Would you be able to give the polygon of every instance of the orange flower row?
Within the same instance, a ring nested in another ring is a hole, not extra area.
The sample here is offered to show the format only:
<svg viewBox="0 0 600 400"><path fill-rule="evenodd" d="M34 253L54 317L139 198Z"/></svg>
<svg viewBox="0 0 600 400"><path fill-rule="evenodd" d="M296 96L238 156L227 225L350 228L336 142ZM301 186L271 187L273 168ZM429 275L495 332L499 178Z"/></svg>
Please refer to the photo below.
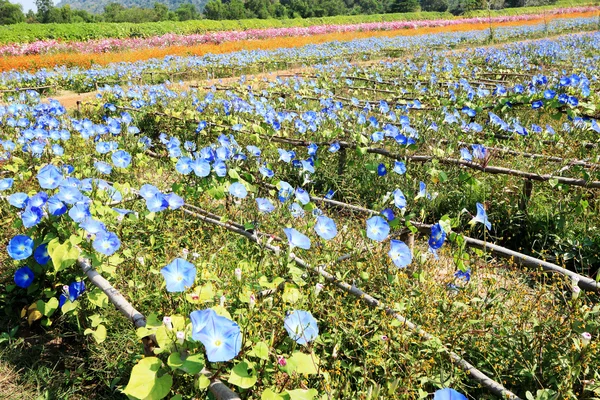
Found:
<svg viewBox="0 0 600 400"><path fill-rule="evenodd" d="M292 37L230 42L218 44L202 44L194 46L172 46L164 48L155 48L112 53L92 54L75 54L71 53L16 56L0 58L0 71L19 70L34 71L43 68L52 68L56 66L81 67L87 68L93 65L105 65L117 62L130 62L141 61L153 58L160 58L170 55L183 56L228 53L243 50L267 50L279 48L301 47L310 44L319 44L334 41L349 41L362 38L379 37L410 36L448 32L458 32L489 29L490 25L483 23L466 23L449 26L437 27L429 27L388 31L348 32L324 34L305 37ZM578 18L595 16L594 12L554 15L532 20L494 23L492 27L502 27L535 25L558 18Z"/></svg>

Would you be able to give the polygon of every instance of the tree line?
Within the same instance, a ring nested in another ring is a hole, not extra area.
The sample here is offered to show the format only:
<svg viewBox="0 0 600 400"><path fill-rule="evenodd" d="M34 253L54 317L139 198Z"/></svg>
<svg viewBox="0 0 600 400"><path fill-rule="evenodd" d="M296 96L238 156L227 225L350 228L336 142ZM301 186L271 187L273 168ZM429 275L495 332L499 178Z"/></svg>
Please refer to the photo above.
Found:
<svg viewBox="0 0 600 400"><path fill-rule="evenodd" d="M31 23L113 22L131 22L136 23L166 21L182 21L206 18L214 20L233 20L251 18L267 19L272 18L303 18L345 15L399 13L423 11L448 12L458 15L468 11L483 9L500 9L508 7L536 6L554 3L557 0L209 0L202 13L191 3L181 4L176 10L171 10L163 3L155 2L152 8L138 7L127 8L118 3L109 3L101 14L95 14L65 5L61 7L55 7L51 0L36 0L37 12L29 11L24 14L21 5L12 3L8 0L0 0L0 26L24 22Z"/></svg>

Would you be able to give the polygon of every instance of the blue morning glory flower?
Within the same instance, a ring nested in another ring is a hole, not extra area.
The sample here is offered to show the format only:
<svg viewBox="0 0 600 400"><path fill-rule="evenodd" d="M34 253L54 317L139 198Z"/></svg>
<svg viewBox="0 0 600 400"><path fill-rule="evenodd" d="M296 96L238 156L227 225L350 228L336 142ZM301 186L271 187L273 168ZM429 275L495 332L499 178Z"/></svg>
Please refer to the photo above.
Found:
<svg viewBox="0 0 600 400"><path fill-rule="evenodd" d="M473 156L478 159L485 159L485 158L487 155L487 150L483 145L477 144L473 144L475 145L472 145L473 152Z"/></svg>
<svg viewBox="0 0 600 400"><path fill-rule="evenodd" d="M250 154L256 157L259 157L261 154L261 150L257 146L251 145L247 145L246 148Z"/></svg>
<svg viewBox="0 0 600 400"><path fill-rule="evenodd" d="M335 193L335 191L331 189L325 194L324 198L327 199L331 200L333 197Z"/></svg>
<svg viewBox="0 0 600 400"><path fill-rule="evenodd" d="M390 208L387 208L383 210L382 209L381 214L389 221L393 221L395 218L395 216L393 212Z"/></svg>
<svg viewBox="0 0 600 400"><path fill-rule="evenodd" d="M308 172L312 174L313 173L315 172L314 166L314 162L310 162L312 161L309 159L307 160L302 160L301 163L303 170Z"/></svg>
<svg viewBox="0 0 600 400"><path fill-rule="evenodd" d="M438 390L434 393L434 399L432 400L468 400L466 396L465 396L453 389L449 388L446 388Z"/></svg>
<svg viewBox="0 0 600 400"><path fill-rule="evenodd" d="M394 199L394 203L396 207L402 209L406 207L407 203L406 197L400 189L396 189L393 193Z"/></svg>
<svg viewBox="0 0 600 400"><path fill-rule="evenodd" d="M316 339L319 334L319 331L317 322L310 312L300 310L296 310L289 313L284 320L284 326L289 336L300 345L306 345L310 342Z"/></svg>
<svg viewBox="0 0 600 400"><path fill-rule="evenodd" d="M163 196L168 203L168 206L170 210L175 210L179 208L184 205L184 199L178 195L174 193L170 193Z"/></svg>
<svg viewBox="0 0 600 400"><path fill-rule="evenodd" d="M318 148L318 147L316 144L312 143L308 145L308 155L311 156L316 156Z"/></svg>
<svg viewBox="0 0 600 400"><path fill-rule="evenodd" d="M461 158L467 161L472 161L472 156L470 152L467 148L461 148L460 152L461 156Z"/></svg>
<svg viewBox="0 0 600 400"><path fill-rule="evenodd" d="M84 229L87 233L94 235L95 235L101 232L106 232L106 228L104 224L100 221L96 220L92 217L88 217L79 224L80 228Z"/></svg>
<svg viewBox="0 0 600 400"><path fill-rule="evenodd" d="M434 250L441 248L446 238L446 233L440 223L431 226L431 234L428 243L430 248Z"/></svg>
<svg viewBox="0 0 600 400"><path fill-rule="evenodd" d="M471 270L469 269L465 270L467 271L458 270L454 275L456 279L460 279L463 280L468 283L470 281L471 277Z"/></svg>
<svg viewBox="0 0 600 400"><path fill-rule="evenodd" d="M296 218L300 218L304 217L305 213L301 205L297 203L292 203L288 208L292 216Z"/></svg>
<svg viewBox="0 0 600 400"><path fill-rule="evenodd" d="M94 167L95 167L97 171L103 174L110 174L112 171L112 166L102 161L98 161L94 163Z"/></svg>
<svg viewBox="0 0 600 400"><path fill-rule="evenodd" d="M188 157L181 157L176 164L175 168L178 173L185 175L187 175L192 172L192 168L191 164L192 160ZM208 169L210 173L210 166Z"/></svg>
<svg viewBox="0 0 600 400"><path fill-rule="evenodd" d="M488 219L487 214L482 203L477 203L476 202L477 212L476 216L472 218L472 220L468 224L473 225L478 222L484 224L487 229L491 231L491 224Z"/></svg>
<svg viewBox="0 0 600 400"><path fill-rule="evenodd" d="M210 174L211 168L210 164L207 160L201 159L196 159L192 161L191 161L190 165L196 176L201 177L206 177ZM222 167L221 165L217 166L215 163L215 170L218 166L220 172ZM224 162L223 165L224 167Z"/></svg>
<svg viewBox="0 0 600 400"><path fill-rule="evenodd" d="M45 265L50 261L50 257L47 250L47 244L43 244L39 245L35 250L33 254L36 262L41 265Z"/></svg>
<svg viewBox="0 0 600 400"><path fill-rule="evenodd" d="M246 198L246 197L248 193L246 188L242 183L238 182L235 182L230 185L229 190L228 190L231 195L237 198L243 199Z"/></svg>
<svg viewBox="0 0 600 400"><path fill-rule="evenodd" d="M29 199L28 195L24 193L18 192L20 193L15 193L9 196L8 197L8 202L13 206L19 208L24 208L26 205Z"/></svg>
<svg viewBox="0 0 600 400"><path fill-rule="evenodd" d="M40 187L47 189L54 189L59 186L63 179L63 175L58 168L51 164L49 164L40 169L37 175L37 177Z"/></svg>
<svg viewBox="0 0 600 400"><path fill-rule="evenodd" d="M566 104L568 102L569 98L570 97L566 94L562 93L558 95L558 101L562 104Z"/></svg>
<svg viewBox="0 0 600 400"><path fill-rule="evenodd" d="M41 208L37 207L28 206L25 211L21 215L22 220L24 228L30 228L36 225L40 222L43 217L43 212Z"/></svg>
<svg viewBox="0 0 600 400"><path fill-rule="evenodd" d="M576 107L579 103L578 99L577 98L573 96L569 96L568 99L568 104L573 107Z"/></svg>
<svg viewBox="0 0 600 400"><path fill-rule="evenodd" d="M543 101L539 100L537 100L532 102L532 109L541 109L539 108L543 107Z"/></svg>
<svg viewBox="0 0 600 400"><path fill-rule="evenodd" d="M127 152L123 150L119 150L112 154L111 158L113 163L115 167L122 168L128 168L131 163L131 159L132 161L131 155Z"/></svg>
<svg viewBox="0 0 600 400"><path fill-rule="evenodd" d="M412 254L410 248L403 242L399 240L390 240L390 250L388 254L397 268L404 268L409 265L412 261Z"/></svg>
<svg viewBox="0 0 600 400"><path fill-rule="evenodd" d="M26 205L28 206L41 208L45 205L48 199L48 195L44 192L42 191L29 198L29 200Z"/></svg>
<svg viewBox="0 0 600 400"><path fill-rule="evenodd" d="M30 237L23 235L17 235L10 240L7 246L7 251L10 257L15 260L23 260L28 258L33 252L33 248L34 242Z"/></svg>
<svg viewBox="0 0 600 400"><path fill-rule="evenodd" d="M295 192L293 187L288 183L284 181L280 181L277 186L279 187L278 197L281 202L284 202L288 200L292 195Z"/></svg>
<svg viewBox="0 0 600 400"><path fill-rule="evenodd" d="M213 169L218 177L225 177L227 174L227 167L224 161L218 161L213 164Z"/></svg>
<svg viewBox="0 0 600 400"><path fill-rule="evenodd" d="M146 199L146 206L149 211L154 212L160 212L168 208L169 204L164 195L159 192L151 196Z"/></svg>
<svg viewBox="0 0 600 400"><path fill-rule="evenodd" d="M283 161L287 163L291 162L295 157L295 152L293 151L287 151L282 149L278 149L279 155L279 161Z"/></svg>
<svg viewBox="0 0 600 400"><path fill-rule="evenodd" d="M100 232L96 237L92 244L94 249L100 253L109 256L115 253L120 247L121 242L115 233L111 232Z"/></svg>
<svg viewBox="0 0 600 400"><path fill-rule="evenodd" d="M14 180L11 178L7 178L0 180L0 191L3 191L8 189L12 187Z"/></svg>
<svg viewBox="0 0 600 400"><path fill-rule="evenodd" d="M67 212L67 208L65 204L60 201L57 197L58 196L53 196L48 199L47 203L48 207L48 211L51 215L56 216L57 216L61 215Z"/></svg>
<svg viewBox="0 0 600 400"><path fill-rule="evenodd" d="M549 100L553 99L556 95L556 93L554 90L548 89L544 91L544 95L543 93L545 99Z"/></svg>
<svg viewBox="0 0 600 400"><path fill-rule="evenodd" d="M256 202L258 207L258 210L263 213L268 213L272 212L275 208L274 206L269 199L263 198L256 198Z"/></svg>
<svg viewBox="0 0 600 400"><path fill-rule="evenodd" d="M59 296L59 307L62 307L66 303L67 299L72 303L78 299L85 290L85 283L82 281L76 281L71 283L71 284L67 286L65 285L63 289L63 293Z"/></svg>
<svg viewBox="0 0 600 400"><path fill-rule="evenodd" d="M193 286L196 275L196 267L192 264L184 259L180 258L176 258L170 263L164 267L160 271L164 278L166 283L166 288L168 292L182 292Z"/></svg>
<svg viewBox="0 0 600 400"><path fill-rule="evenodd" d="M379 216L374 216L367 220L366 225L367 237L371 239L379 242L384 241L388 237L390 230L389 225L385 219Z"/></svg>
<svg viewBox="0 0 600 400"><path fill-rule="evenodd" d="M387 170L384 164L382 163L380 163L377 168L377 172L378 176L385 176L387 174Z"/></svg>
<svg viewBox="0 0 600 400"><path fill-rule="evenodd" d="M332 153L336 153L340 148L340 144L337 142L335 142L331 144L328 150L328 151Z"/></svg>
<svg viewBox="0 0 600 400"><path fill-rule="evenodd" d="M404 162L400 161L395 161L395 163L393 169L394 172L401 175L405 173L406 173L406 167Z"/></svg>
<svg viewBox="0 0 600 400"><path fill-rule="evenodd" d="M193 311L190 315L192 326L192 338L202 343L206 349L207 359L211 362L224 362L229 361L237 356L241 350L242 338L239 325L233 321L223 316L217 315L215 311L211 309Z"/></svg>
<svg viewBox="0 0 600 400"><path fill-rule="evenodd" d="M81 223L87 218L91 216L88 205L84 203L77 203L70 209L68 214L74 222Z"/></svg>
<svg viewBox="0 0 600 400"><path fill-rule="evenodd" d="M283 228L284 231L288 240L290 248L298 247L306 250L310 249L311 245L310 239L305 235L299 232L293 228Z"/></svg>
<svg viewBox="0 0 600 400"><path fill-rule="evenodd" d="M64 203L71 204L75 204L75 203L83 201L83 196L81 192L75 187L67 186L61 186L60 190L56 195L57 199Z"/></svg>
<svg viewBox="0 0 600 400"><path fill-rule="evenodd" d="M28 288L32 283L35 277L33 272L28 266L24 266L15 271L14 277L14 281L17 286L21 288Z"/></svg>
<svg viewBox="0 0 600 400"><path fill-rule="evenodd" d="M419 191L416 197L415 196L415 200L420 198L424 198L431 199L431 195L429 193L426 188L426 184L424 182L420 181L419 184Z"/></svg>
<svg viewBox="0 0 600 400"><path fill-rule="evenodd" d="M307 191L301 188L297 188L295 191L295 196L298 201L302 204L305 205L309 203L310 201L310 196Z"/></svg>
<svg viewBox="0 0 600 400"><path fill-rule="evenodd" d="M314 227L315 232L322 238L326 240L330 240L334 238L337 234L337 228L335 222L331 218L324 216L319 216L316 223Z"/></svg>

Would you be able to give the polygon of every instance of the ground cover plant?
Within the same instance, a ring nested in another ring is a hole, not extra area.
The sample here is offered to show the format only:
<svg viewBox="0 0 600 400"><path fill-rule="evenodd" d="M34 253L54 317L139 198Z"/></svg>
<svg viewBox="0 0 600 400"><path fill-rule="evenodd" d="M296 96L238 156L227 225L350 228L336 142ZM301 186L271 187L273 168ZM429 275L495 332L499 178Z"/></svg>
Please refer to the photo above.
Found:
<svg viewBox="0 0 600 400"><path fill-rule="evenodd" d="M37 91L12 92L0 108L2 165L0 210L3 230L0 303L6 316L0 324L0 368L11 373L10 396L22 382L21 398L188 398L233 396L267 399L365 398L600 399L598 215L600 182L598 145L600 34L596 31L514 42L509 39L542 33L547 25L492 32L506 44L449 50L448 43L460 43L463 34L357 41L351 46L330 45L301 50L230 55L230 62L251 65L269 57L295 57L329 49L312 68L254 78L246 75L208 84L136 84L108 87L77 109L67 109L56 101L41 101ZM367 48L384 59L367 64L347 61ZM94 75L92 71L56 70L47 79ZM558 29L589 28L594 19L562 21ZM167 59L154 70L174 68L180 60ZM446 42L446 47L436 51L416 48ZM482 43L483 34L471 33L469 43ZM122 75L147 67L136 63Z"/></svg>

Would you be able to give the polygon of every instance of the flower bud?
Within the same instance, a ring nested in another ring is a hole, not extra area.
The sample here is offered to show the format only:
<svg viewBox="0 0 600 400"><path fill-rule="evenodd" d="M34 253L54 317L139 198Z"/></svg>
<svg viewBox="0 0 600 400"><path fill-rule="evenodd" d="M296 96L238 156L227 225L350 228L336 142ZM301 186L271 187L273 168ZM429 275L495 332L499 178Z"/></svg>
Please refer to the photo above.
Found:
<svg viewBox="0 0 600 400"><path fill-rule="evenodd" d="M237 281L241 281L242 277L242 270L240 268L236 268L234 273Z"/></svg>
<svg viewBox="0 0 600 400"><path fill-rule="evenodd" d="M585 347L589 345L592 337L590 333L586 332L583 332L581 335L581 343L582 347Z"/></svg>
<svg viewBox="0 0 600 400"><path fill-rule="evenodd" d="M177 343L181 345L184 343L185 337L185 333L183 331L179 331L176 333Z"/></svg>
<svg viewBox="0 0 600 400"><path fill-rule="evenodd" d="M282 356L278 356L278 364L283 367L287 365L287 363L286 359Z"/></svg>
<svg viewBox="0 0 600 400"><path fill-rule="evenodd" d="M572 291L572 297L573 299L577 299L579 297L581 290L579 286L573 286Z"/></svg>
<svg viewBox="0 0 600 400"><path fill-rule="evenodd" d="M182 258L185 258L183 259L187 260L189 252L190 251L186 248L184 248L181 250L182 254Z"/></svg>
<svg viewBox="0 0 600 400"><path fill-rule="evenodd" d="M320 293L324 287L324 285L320 283L316 283L314 291L315 297L318 297Z"/></svg>
<svg viewBox="0 0 600 400"><path fill-rule="evenodd" d="M140 256L141 257L137 257L137 261L143 266L145 266L145 261L144 257Z"/></svg>
<svg viewBox="0 0 600 400"><path fill-rule="evenodd" d="M166 316L163 319L163 323L168 330L172 330L173 328L172 321L170 317Z"/></svg>
<svg viewBox="0 0 600 400"><path fill-rule="evenodd" d="M220 299L220 306L223 307L225 306L226 297L225 296L221 296Z"/></svg>
<svg viewBox="0 0 600 400"><path fill-rule="evenodd" d="M253 310L256 304L256 296L253 294L251 294L249 298L249 306L250 310Z"/></svg>

